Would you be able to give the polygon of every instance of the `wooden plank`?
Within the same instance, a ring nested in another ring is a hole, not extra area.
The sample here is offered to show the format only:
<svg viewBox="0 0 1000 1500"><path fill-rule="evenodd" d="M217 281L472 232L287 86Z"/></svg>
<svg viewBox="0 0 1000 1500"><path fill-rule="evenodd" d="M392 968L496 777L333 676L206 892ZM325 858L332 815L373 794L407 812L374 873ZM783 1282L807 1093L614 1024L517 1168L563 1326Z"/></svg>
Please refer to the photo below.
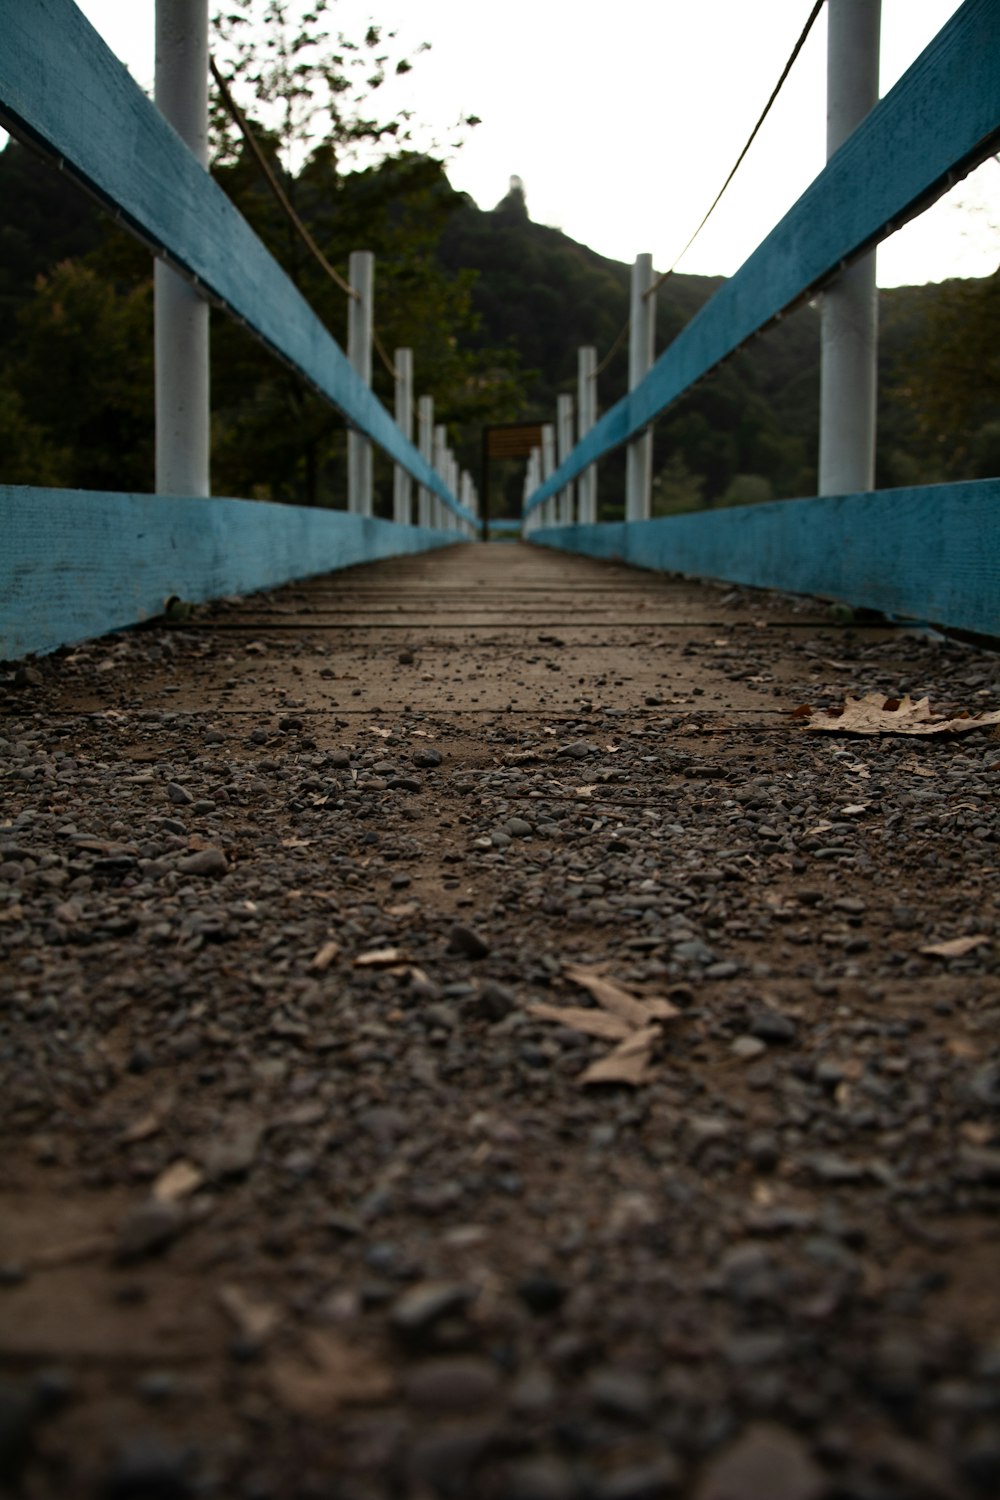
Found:
<svg viewBox="0 0 1000 1500"><path fill-rule="evenodd" d="M1000 480L991 480L762 504L640 522L540 528L531 533L530 541L597 558L620 560L637 567L726 580L745 585L807 594L1000 638Z"/></svg>
<svg viewBox="0 0 1000 1500"><path fill-rule="evenodd" d="M0 658L15 659L101 634L160 615L169 596L197 602L224 595L250 593L301 578L401 554L416 553L465 540L457 534L341 512L243 500L190 498L0 486L0 601Z"/></svg>
<svg viewBox="0 0 1000 1500"><path fill-rule="evenodd" d="M219 186L215 184L71 0L0 0L0 121L15 134L31 140L60 159L66 170L111 207L128 227L198 282L339 408L351 424L372 439L420 483L438 494L449 508L474 523L441 479L404 437L386 409L352 370L343 352Z"/></svg>
<svg viewBox="0 0 1000 1500"><path fill-rule="evenodd" d="M952 174L963 175L995 148L1000 128L1000 7L995 0L967 0L929 46L832 159L799 200L738 271L697 314L662 355L642 382L605 414L554 473L529 497L526 514L555 494L594 461L638 434L662 411L768 322L836 271L844 261L878 241L947 188Z"/></svg>

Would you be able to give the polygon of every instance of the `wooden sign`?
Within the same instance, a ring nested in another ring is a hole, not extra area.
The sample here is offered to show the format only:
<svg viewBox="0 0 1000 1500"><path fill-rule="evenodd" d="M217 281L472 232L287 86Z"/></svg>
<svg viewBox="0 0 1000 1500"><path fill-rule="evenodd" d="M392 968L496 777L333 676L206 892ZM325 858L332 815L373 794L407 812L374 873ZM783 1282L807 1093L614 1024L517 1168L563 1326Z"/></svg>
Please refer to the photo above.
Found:
<svg viewBox="0 0 1000 1500"><path fill-rule="evenodd" d="M529 457L532 449L541 447L542 437L542 427L539 422L525 423L499 424L485 427L483 433L485 457L489 459L512 459Z"/></svg>

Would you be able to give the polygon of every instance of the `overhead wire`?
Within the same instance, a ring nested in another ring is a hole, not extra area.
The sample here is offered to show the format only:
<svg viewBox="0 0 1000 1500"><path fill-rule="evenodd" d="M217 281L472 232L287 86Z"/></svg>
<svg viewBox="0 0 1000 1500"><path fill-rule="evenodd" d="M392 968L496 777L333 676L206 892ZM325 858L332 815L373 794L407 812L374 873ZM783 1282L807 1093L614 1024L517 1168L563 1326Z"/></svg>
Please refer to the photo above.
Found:
<svg viewBox="0 0 1000 1500"><path fill-rule="evenodd" d="M825 0L815 0L808 18L789 56L762 112L733 166L704 216L668 270L659 274L642 295L648 299L675 271L677 266L702 232L737 173L773 106L823 7ZM590 379L595 379L610 363L631 328L630 317L619 332L605 356L590 374Z"/></svg>
<svg viewBox="0 0 1000 1500"><path fill-rule="evenodd" d="M649 297L673 274L677 266L702 232L738 171L771 110L823 7L825 0L815 0L813 7L775 86L763 110L733 166L703 218L669 269L654 279L644 296Z"/></svg>

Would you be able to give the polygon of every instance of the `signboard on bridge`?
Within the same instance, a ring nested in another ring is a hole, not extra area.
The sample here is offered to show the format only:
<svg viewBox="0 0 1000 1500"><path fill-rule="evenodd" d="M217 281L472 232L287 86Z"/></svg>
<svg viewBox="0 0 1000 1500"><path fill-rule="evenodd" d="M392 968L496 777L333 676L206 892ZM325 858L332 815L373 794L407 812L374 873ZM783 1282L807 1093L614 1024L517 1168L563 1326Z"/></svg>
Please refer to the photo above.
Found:
<svg viewBox="0 0 1000 1500"><path fill-rule="evenodd" d="M542 425L538 422L490 425L483 429L483 448L485 459L513 459L529 457L534 448L540 448L542 443Z"/></svg>

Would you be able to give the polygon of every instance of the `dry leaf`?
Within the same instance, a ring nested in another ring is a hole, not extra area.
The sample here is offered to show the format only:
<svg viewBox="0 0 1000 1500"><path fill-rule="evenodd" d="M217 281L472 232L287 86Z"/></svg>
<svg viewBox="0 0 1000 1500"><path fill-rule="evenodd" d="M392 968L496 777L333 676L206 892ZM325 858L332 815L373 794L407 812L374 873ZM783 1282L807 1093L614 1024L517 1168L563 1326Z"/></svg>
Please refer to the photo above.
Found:
<svg viewBox="0 0 1000 1500"><path fill-rule="evenodd" d="M793 716L805 718L804 726L807 730L862 735L879 735L883 734L923 736L966 732L973 729L1000 724L1000 710L972 716L967 713L949 719L932 712L928 697L915 702L908 695L898 699L878 694L868 694L859 699L847 697L842 709L826 710L796 709Z"/></svg>
<svg viewBox="0 0 1000 1500"><path fill-rule="evenodd" d="M123 1144L130 1144L140 1142L149 1138L158 1132L162 1127L162 1121L157 1113L149 1113L133 1123L123 1131L120 1139Z"/></svg>
<svg viewBox="0 0 1000 1500"><path fill-rule="evenodd" d="M393 730L375 725L368 725L368 731L382 738L389 738Z"/></svg>
<svg viewBox="0 0 1000 1500"><path fill-rule="evenodd" d="M576 798L582 800L591 798L594 792L597 788L598 784L590 784L579 786L574 789L574 794Z"/></svg>
<svg viewBox="0 0 1000 1500"><path fill-rule="evenodd" d="M387 906L385 910L386 915L398 919L402 919L410 917L416 914L419 910L419 903L415 901L411 901Z"/></svg>
<svg viewBox="0 0 1000 1500"><path fill-rule="evenodd" d="M320 973L325 972L340 951L340 944L332 939L323 944L314 957L310 965L311 969Z"/></svg>
<svg viewBox="0 0 1000 1500"><path fill-rule="evenodd" d="M621 1083L638 1087L649 1079L649 1064L652 1046L659 1033L657 1027L648 1027L635 1032L611 1052L587 1068L578 1081L583 1085L602 1083Z"/></svg>
<svg viewBox="0 0 1000 1500"><path fill-rule="evenodd" d="M632 1036L634 1028L620 1017L598 1009L579 1007L559 1007L537 1002L526 1006L527 1011L544 1020L552 1021L582 1033L608 1040L622 1040Z"/></svg>
<svg viewBox="0 0 1000 1500"><path fill-rule="evenodd" d="M634 1027L645 1027L652 1019L670 1019L680 1014L679 1009L664 999L640 1000L621 986L606 978L597 970L574 964L564 965L563 973L572 981L588 991L597 1002L607 1010L620 1017Z"/></svg>
<svg viewBox="0 0 1000 1500"><path fill-rule="evenodd" d="M152 1196L160 1202L177 1203L194 1193L203 1183L205 1179L203 1172L188 1161L181 1159L173 1163L164 1170L155 1181L152 1188Z"/></svg>
<svg viewBox="0 0 1000 1500"><path fill-rule="evenodd" d="M217 1295L219 1302L241 1335L251 1342L258 1343L266 1339L278 1324L281 1312L275 1305L256 1300L236 1286L229 1283L219 1288Z"/></svg>
<svg viewBox="0 0 1000 1500"><path fill-rule="evenodd" d="M985 935L973 935L959 937L924 946L919 949L921 954L946 958L961 957L981 946L990 944L991 939Z"/></svg>
<svg viewBox="0 0 1000 1500"><path fill-rule="evenodd" d="M270 1371L272 1386L279 1401L288 1409L305 1417L322 1420L331 1416L343 1405L364 1405L389 1399L395 1391L395 1382L391 1372L366 1350L351 1347L333 1333L314 1331L307 1333L302 1357L287 1356L273 1362Z"/></svg>
<svg viewBox="0 0 1000 1500"><path fill-rule="evenodd" d="M407 963L406 957L402 950L395 948L386 948L367 951L357 956L353 961L355 967L370 968L386 968Z"/></svg>

